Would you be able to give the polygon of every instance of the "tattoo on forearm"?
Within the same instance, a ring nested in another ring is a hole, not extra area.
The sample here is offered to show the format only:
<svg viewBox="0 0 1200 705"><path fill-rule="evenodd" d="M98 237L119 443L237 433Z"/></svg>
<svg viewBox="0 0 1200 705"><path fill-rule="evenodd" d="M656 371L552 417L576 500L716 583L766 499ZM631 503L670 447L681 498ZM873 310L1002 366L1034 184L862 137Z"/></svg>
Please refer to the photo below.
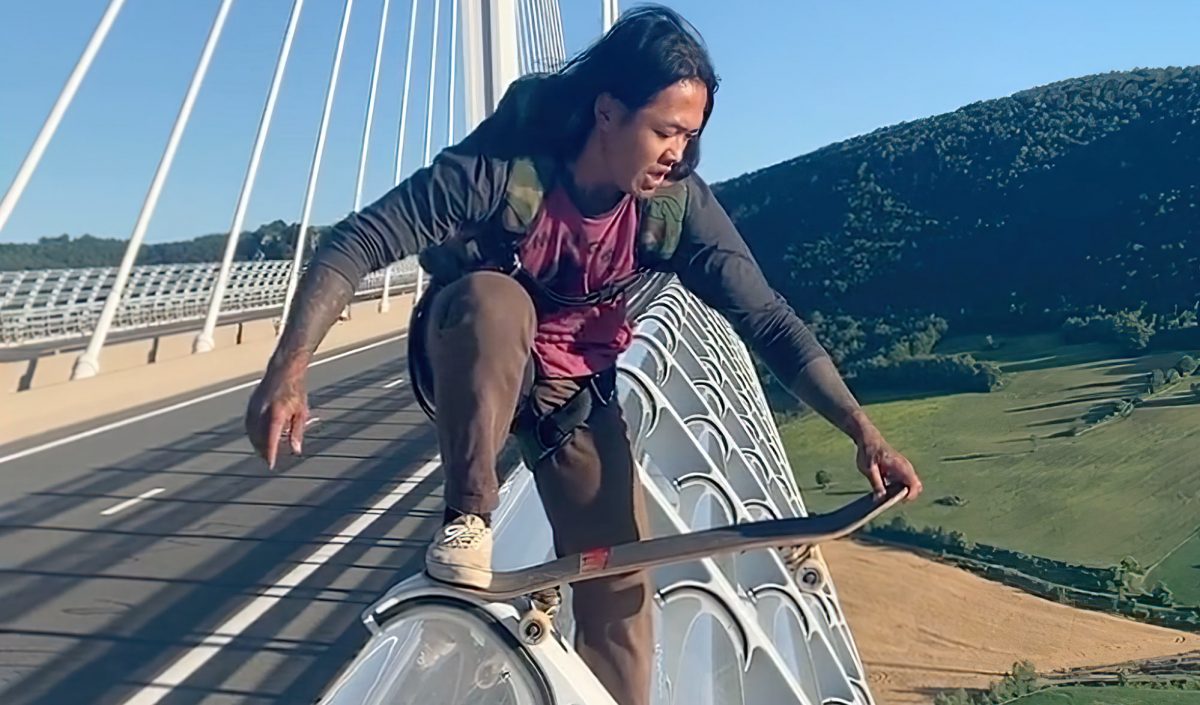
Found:
<svg viewBox="0 0 1200 705"><path fill-rule="evenodd" d="M276 351L280 363L294 359L297 355L308 356L314 352L337 318L354 296L354 288L345 278L326 267L314 267L305 272L298 286L290 314Z"/></svg>

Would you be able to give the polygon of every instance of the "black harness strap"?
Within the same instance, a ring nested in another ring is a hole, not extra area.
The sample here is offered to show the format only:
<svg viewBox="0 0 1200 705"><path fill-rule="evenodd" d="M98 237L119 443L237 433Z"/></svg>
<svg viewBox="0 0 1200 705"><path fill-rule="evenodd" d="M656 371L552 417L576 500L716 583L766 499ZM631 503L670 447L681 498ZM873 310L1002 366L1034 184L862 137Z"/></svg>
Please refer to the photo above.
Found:
<svg viewBox="0 0 1200 705"><path fill-rule="evenodd" d="M569 442L578 428L586 423L596 405L606 406L614 402L616 391L616 372L614 367L584 379L575 393L559 406L539 414L527 397L522 403L513 424L514 432L536 448L535 456L527 459L533 467L559 450Z"/></svg>

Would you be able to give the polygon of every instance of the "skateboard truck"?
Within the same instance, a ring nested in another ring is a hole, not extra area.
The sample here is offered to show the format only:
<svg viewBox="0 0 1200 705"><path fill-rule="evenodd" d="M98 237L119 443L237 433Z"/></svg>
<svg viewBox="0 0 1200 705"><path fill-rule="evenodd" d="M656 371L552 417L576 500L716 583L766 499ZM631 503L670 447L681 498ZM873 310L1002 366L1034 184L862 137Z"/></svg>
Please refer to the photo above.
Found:
<svg viewBox="0 0 1200 705"><path fill-rule="evenodd" d="M816 545L803 545L785 546L779 549L785 566L798 588L807 593L819 593L826 584L827 569Z"/></svg>
<svg viewBox="0 0 1200 705"><path fill-rule="evenodd" d="M526 644L535 645L542 643L553 629L553 620L557 614L562 602L562 593L558 586L537 591L531 594L528 599L529 607L520 619L518 629L521 640Z"/></svg>

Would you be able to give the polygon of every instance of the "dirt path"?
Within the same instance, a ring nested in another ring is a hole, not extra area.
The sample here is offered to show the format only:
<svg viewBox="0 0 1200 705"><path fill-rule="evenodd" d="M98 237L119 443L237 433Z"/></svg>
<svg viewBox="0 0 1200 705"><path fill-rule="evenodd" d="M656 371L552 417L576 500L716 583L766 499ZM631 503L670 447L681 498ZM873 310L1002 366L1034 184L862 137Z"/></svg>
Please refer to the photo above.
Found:
<svg viewBox="0 0 1200 705"><path fill-rule="evenodd" d="M871 688L879 705L929 704L941 689L986 687L1022 659L1031 660L1040 672L1183 653L1200 647L1200 635L1141 624L1126 619L1057 604L901 550L842 541L824 548L845 613L867 669Z"/></svg>

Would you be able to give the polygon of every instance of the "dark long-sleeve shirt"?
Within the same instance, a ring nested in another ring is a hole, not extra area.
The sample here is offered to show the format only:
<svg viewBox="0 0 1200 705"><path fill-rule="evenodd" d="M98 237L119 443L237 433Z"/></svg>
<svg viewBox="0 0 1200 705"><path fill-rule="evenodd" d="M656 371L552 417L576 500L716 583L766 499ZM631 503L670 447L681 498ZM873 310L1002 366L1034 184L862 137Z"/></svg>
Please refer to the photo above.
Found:
<svg viewBox="0 0 1200 705"><path fill-rule="evenodd" d="M328 267L355 284L366 274L440 243L464 227L490 222L505 204L509 161L474 147L482 131L465 141L440 153L430 166L424 167L367 207L338 223L316 254L312 267ZM706 183L696 174L689 175L689 196L679 245L667 266L696 297L725 317L737 332L790 390L806 364L827 354L810 331L779 294L771 288L744 241Z"/></svg>

